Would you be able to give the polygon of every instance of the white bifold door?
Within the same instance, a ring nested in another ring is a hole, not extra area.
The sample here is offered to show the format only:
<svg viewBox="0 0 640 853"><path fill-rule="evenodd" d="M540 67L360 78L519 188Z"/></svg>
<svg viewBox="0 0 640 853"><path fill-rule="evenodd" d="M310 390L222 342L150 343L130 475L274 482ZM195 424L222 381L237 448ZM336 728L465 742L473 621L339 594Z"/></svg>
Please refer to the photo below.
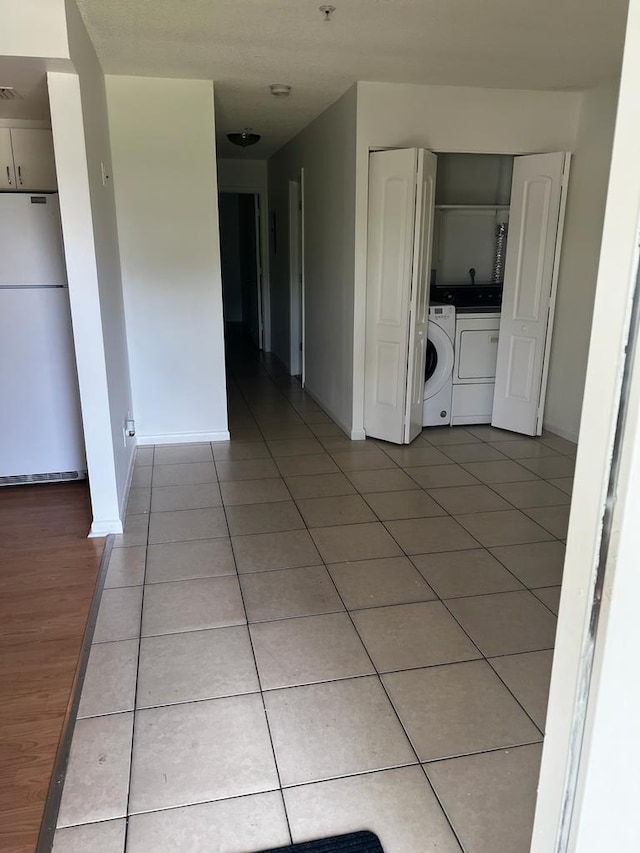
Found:
<svg viewBox="0 0 640 853"><path fill-rule="evenodd" d="M425 360L426 353L434 202L437 157L424 149L397 149L370 153L369 181L364 424L366 435L396 443L410 443L422 430Z"/></svg>
<svg viewBox="0 0 640 853"><path fill-rule="evenodd" d="M563 152L515 157L511 197L508 240L507 246L492 422L493 426L530 435L541 434L551 335L570 155Z"/></svg>

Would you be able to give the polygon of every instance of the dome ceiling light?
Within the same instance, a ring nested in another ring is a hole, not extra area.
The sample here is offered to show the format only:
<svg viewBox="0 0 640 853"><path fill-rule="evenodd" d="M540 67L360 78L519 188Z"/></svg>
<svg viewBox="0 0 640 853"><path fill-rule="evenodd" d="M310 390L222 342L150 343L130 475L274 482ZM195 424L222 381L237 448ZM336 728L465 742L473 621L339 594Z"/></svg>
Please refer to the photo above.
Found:
<svg viewBox="0 0 640 853"><path fill-rule="evenodd" d="M279 98L283 98L288 97L291 93L291 86L286 84L279 83L275 83L270 85L270 91L272 95Z"/></svg>
<svg viewBox="0 0 640 853"><path fill-rule="evenodd" d="M243 148L251 146L257 143L261 138L260 134L254 133L251 128L245 128L242 132L230 133L227 134L227 139L233 144Z"/></svg>

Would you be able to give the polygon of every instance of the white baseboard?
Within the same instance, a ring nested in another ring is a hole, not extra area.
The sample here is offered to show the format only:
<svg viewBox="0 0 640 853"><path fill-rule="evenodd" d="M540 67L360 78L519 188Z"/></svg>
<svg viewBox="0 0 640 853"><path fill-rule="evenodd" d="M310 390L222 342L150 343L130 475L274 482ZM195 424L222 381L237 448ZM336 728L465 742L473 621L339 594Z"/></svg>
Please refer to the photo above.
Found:
<svg viewBox="0 0 640 853"><path fill-rule="evenodd" d="M578 431L568 430L563 427L544 420L543 425L543 429L576 444L578 443L579 435Z"/></svg>
<svg viewBox="0 0 640 853"><path fill-rule="evenodd" d="M200 443L230 441L230 434L228 430L221 430L212 432L200 433L160 434L156 435L138 435L138 446L160 445L164 445L188 443Z"/></svg>
<svg viewBox="0 0 640 853"><path fill-rule="evenodd" d="M129 460L129 469L128 469L126 481L119 507L120 515L121 519L124 519L126 512L126 508L130 490L134 469L138 440L134 439L135 444Z"/></svg>
<svg viewBox="0 0 640 853"><path fill-rule="evenodd" d="M330 409L323 401L321 401L306 385L304 390L307 395L322 408L325 413L329 415L334 422L346 435L352 439L354 439L351 428L345 425ZM364 432L362 436L363 440L365 437Z"/></svg>
<svg viewBox="0 0 640 853"><path fill-rule="evenodd" d="M350 433L351 440L359 441L360 440L366 440L366 433L364 429L353 429Z"/></svg>
<svg viewBox="0 0 640 853"><path fill-rule="evenodd" d="M103 537L112 534L121 534L123 531L123 525L121 519L115 519L113 520L93 521L88 537L91 538Z"/></svg>

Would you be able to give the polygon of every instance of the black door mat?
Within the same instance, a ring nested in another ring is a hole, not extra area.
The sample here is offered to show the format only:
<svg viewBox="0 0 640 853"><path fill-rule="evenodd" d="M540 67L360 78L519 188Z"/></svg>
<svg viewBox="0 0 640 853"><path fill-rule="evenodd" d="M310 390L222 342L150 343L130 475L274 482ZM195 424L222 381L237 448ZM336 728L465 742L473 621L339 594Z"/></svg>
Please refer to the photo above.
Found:
<svg viewBox="0 0 640 853"><path fill-rule="evenodd" d="M370 832L364 831L294 845L267 850L262 853L385 853L377 836Z"/></svg>

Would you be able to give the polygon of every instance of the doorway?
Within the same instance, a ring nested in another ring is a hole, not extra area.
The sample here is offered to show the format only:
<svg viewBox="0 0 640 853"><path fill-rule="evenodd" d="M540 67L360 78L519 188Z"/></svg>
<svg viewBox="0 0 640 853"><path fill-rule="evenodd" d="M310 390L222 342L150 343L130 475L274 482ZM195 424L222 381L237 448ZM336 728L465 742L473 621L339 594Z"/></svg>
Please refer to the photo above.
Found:
<svg viewBox="0 0 640 853"><path fill-rule="evenodd" d="M290 372L292 376L300 376L302 388L305 382L304 345L304 212L303 189L303 173L299 179L289 181L289 259L290 281Z"/></svg>
<svg viewBox="0 0 640 853"><path fill-rule="evenodd" d="M231 325L259 349L264 349L263 331L262 272L260 230L260 199L258 193L221 191L219 195L221 262L224 319L227 326Z"/></svg>

